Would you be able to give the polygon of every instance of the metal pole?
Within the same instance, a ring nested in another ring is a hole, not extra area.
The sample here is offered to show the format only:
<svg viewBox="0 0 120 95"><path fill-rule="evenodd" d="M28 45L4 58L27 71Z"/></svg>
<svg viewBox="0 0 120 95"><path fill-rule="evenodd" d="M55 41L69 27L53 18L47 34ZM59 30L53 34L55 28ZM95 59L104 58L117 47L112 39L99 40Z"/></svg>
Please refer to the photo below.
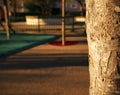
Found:
<svg viewBox="0 0 120 95"><path fill-rule="evenodd" d="M38 32L40 32L40 16L36 16L38 17Z"/></svg>
<svg viewBox="0 0 120 95"><path fill-rule="evenodd" d="M65 45L65 0L62 0L62 45Z"/></svg>
<svg viewBox="0 0 120 95"><path fill-rule="evenodd" d="M75 20L74 22L74 16L72 16L72 21L73 19L72 24L72 32L74 32L74 24Z"/></svg>

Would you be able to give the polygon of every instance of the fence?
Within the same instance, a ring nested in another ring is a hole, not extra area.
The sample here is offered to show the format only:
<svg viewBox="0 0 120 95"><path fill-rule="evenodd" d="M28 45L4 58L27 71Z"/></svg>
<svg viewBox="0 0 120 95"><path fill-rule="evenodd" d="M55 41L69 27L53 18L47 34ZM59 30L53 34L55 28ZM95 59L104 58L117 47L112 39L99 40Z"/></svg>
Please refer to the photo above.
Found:
<svg viewBox="0 0 120 95"><path fill-rule="evenodd" d="M23 17L17 17L15 18L11 17L10 19L12 27L15 31L20 32L28 32L32 31L37 32L50 32L48 33L53 32L57 32L61 31L61 16L46 16L48 17L44 16L27 16ZM66 16L65 19L65 30L68 31L74 32L77 31L84 30L84 23L81 18L73 16ZM0 27L0 31L1 30L4 28Z"/></svg>
<svg viewBox="0 0 120 95"><path fill-rule="evenodd" d="M31 0L26 1L28 2L23 2L23 0L20 2L17 0L16 2L12 2L11 0L10 7L9 11L12 16L10 16L10 23L13 29L17 32L32 32L30 31L39 32L49 32L49 33L53 32L57 32L61 31L61 26L62 20L61 22L62 16L61 18L62 12L62 2L52 2L48 0L43 0L45 1L41 2L37 0L32 1L32 3L31 4ZM65 8L65 15L69 15L70 16L65 16L65 31L69 31L74 32L78 31L78 33L81 29L84 30L84 26L83 21L78 21L82 18L76 17L76 15L74 14L79 13L80 16L81 11L77 9L80 9L78 8L74 11L70 11L70 8L68 12ZM2 27L2 25L0 26L0 30L3 30L4 28L4 22ZM56 7L56 5L59 5L59 7ZM46 16L47 14L52 16ZM39 3L37 6L36 3ZM43 6L41 5L46 4ZM67 5L67 2L66 3Z"/></svg>

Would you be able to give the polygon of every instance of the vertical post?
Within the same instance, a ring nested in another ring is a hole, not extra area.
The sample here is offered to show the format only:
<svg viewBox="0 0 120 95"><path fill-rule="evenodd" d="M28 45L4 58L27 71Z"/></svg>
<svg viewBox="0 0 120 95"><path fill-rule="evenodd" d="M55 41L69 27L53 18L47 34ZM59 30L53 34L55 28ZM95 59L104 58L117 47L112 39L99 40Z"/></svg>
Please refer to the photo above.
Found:
<svg viewBox="0 0 120 95"><path fill-rule="evenodd" d="M36 16L38 17L38 32L40 32L40 16Z"/></svg>
<svg viewBox="0 0 120 95"><path fill-rule="evenodd" d="M74 21L74 16L72 16L72 32L74 32L74 25L75 19Z"/></svg>
<svg viewBox="0 0 120 95"><path fill-rule="evenodd" d="M14 8L13 10L14 12L14 16L16 19L16 12L17 4L17 0L14 0L14 6L13 4Z"/></svg>
<svg viewBox="0 0 120 95"><path fill-rule="evenodd" d="M8 6L9 0L3 0L4 4L3 9L4 9L5 21L5 26L7 39L9 40L11 35L10 35L9 22L9 11Z"/></svg>
<svg viewBox="0 0 120 95"><path fill-rule="evenodd" d="M62 0L62 45L65 45L65 0Z"/></svg>

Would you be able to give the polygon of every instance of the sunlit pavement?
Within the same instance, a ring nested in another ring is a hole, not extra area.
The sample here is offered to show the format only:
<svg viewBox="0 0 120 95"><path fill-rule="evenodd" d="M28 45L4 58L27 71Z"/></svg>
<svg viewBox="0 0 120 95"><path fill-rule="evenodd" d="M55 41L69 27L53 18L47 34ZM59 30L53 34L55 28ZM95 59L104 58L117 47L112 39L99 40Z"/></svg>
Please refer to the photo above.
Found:
<svg viewBox="0 0 120 95"><path fill-rule="evenodd" d="M72 38L67 38L67 40L76 40L80 42L76 44L68 46L55 46L48 43L41 45L35 47L21 52L14 55L10 56L9 57L0 59L0 95L88 95L89 82L88 65L88 50L87 46L86 39L84 36L83 38L77 37L70 37Z"/></svg>

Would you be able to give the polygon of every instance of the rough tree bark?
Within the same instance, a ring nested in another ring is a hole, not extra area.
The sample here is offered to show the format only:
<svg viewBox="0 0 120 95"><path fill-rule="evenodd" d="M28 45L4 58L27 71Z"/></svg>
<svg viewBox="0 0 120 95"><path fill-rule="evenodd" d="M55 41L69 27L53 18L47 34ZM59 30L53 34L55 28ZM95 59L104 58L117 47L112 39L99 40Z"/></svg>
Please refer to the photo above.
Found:
<svg viewBox="0 0 120 95"><path fill-rule="evenodd" d="M120 95L120 20L119 13L115 11L115 8L119 6L120 4L120 0L86 0L86 15L87 35L88 42L89 48L89 63L90 81L90 91L89 89L90 95Z"/></svg>

